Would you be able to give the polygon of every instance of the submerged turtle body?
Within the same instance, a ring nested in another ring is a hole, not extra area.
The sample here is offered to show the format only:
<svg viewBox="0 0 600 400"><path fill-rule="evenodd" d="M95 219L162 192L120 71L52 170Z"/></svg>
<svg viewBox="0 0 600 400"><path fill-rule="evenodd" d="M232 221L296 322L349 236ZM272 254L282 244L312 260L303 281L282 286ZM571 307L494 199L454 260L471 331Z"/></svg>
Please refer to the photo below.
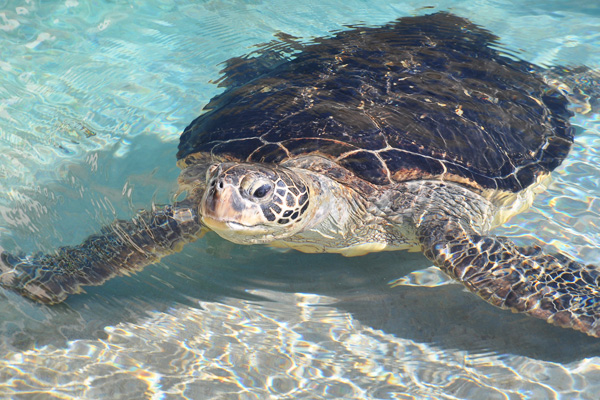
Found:
<svg viewBox="0 0 600 400"><path fill-rule="evenodd" d="M390 206L381 202L382 190L402 182L424 180L455 182L489 199L497 208L489 225L496 225L528 206L533 198L530 192L566 157L573 141L573 130L569 124L568 101L559 91L548 86L534 65L504 57L488 46L496 39L492 34L461 18L444 13L406 19L383 27L353 29L308 45L294 58L256 76L240 78L207 105L206 112L191 123L182 134L177 156L182 166L215 162L230 162L298 167L325 175L368 198L368 205ZM421 245L408 232L390 233L394 238L381 241L366 233L359 240L329 243L319 238L319 244L290 246L308 252L337 252L347 255L361 255L371 251L405 249ZM285 225L293 223L304 205L299 203L295 210L285 210L285 200L282 196L277 202L261 205L267 219ZM271 242L255 237L251 240L212 220L212 228L227 239L240 243ZM381 225L388 221L375 220L370 225ZM208 226L208 210L201 212ZM231 66L228 72L236 76L236 66Z"/></svg>
<svg viewBox="0 0 600 400"><path fill-rule="evenodd" d="M550 88L532 65L502 56L488 46L494 43L494 36L463 19L447 14L402 19L399 23L377 28L360 28L341 33L308 46L294 59L241 86L232 88L210 102L205 113L188 126L181 137L178 158L184 158L194 153L207 153L224 159L247 162L281 164L291 159L311 154L327 157L359 178L377 186L417 179L444 179L461 183L480 190L487 189L518 192L534 184L538 177L556 168L567 155L574 136L567 120L572 114L567 108L568 102L558 91Z"/></svg>
<svg viewBox="0 0 600 400"><path fill-rule="evenodd" d="M291 58L270 54L229 61L222 83L227 87L183 133L177 155L182 171L179 181L187 196L182 202L141 213L131 221L118 221L78 246L60 248L56 253L29 257L2 253L0 284L33 299L51 303L59 302L85 285L97 285L114 276L138 270L196 238L207 228L234 242L243 244L266 243L311 252L335 252L349 255L417 247L442 270L488 302L600 337L600 269L575 262L562 254L546 255L538 248L518 248L507 239L488 234L491 228L530 204L536 187L566 158L573 140L567 97L556 88L547 84L541 68L503 55L491 48L497 38L466 20L443 12L423 17L402 18L391 24L374 28L358 27L304 46L290 42Z"/></svg>
<svg viewBox="0 0 600 400"><path fill-rule="evenodd" d="M245 80L240 79L206 106L207 111L188 126L182 135L177 156L184 167L199 154L203 160L208 153L213 160L297 166L328 175L339 182L362 193L377 194L380 186L422 179L456 182L478 192L500 208L490 225L497 225L528 206L533 198L529 193L566 157L573 141L573 131L568 122L571 115L566 98L557 90L548 86L536 66L503 56L488 46L497 39L492 34L461 18L444 13L406 19L383 27L353 29L309 45L293 59ZM336 244L329 250L354 255L382 248L362 245L362 250L341 250ZM383 246L391 250L411 245ZM233 66L228 72L234 76L238 72Z"/></svg>

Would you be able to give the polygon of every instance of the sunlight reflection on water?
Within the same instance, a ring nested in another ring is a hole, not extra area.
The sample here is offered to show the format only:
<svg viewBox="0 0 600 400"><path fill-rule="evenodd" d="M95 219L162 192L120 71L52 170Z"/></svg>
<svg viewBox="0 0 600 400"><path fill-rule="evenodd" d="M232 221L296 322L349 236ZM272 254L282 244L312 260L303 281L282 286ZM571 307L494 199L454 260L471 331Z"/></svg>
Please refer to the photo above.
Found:
<svg viewBox="0 0 600 400"><path fill-rule="evenodd" d="M202 241L135 276L118 279L56 307L36 306L11 293L0 292L0 398L206 399L211 398L263 399L268 398L470 398L495 399L596 398L600 388L600 344L593 339L491 308L428 268L429 262L413 254L384 254L352 259L283 253L260 247L241 248L209 235ZM381 24L397 17L445 9L474 20L500 35L502 46L539 65L600 65L600 12L596 1L472 1L440 1L426 5L421 1L209 1L190 3L177 1L47 2L9 0L0 4L0 38L2 42L0 108L0 245L8 250L49 251L60 245L77 243L116 217L125 218L154 202L168 203L176 190L175 156L179 133L220 89L214 84L226 59L248 53L280 31L306 40L358 23ZM497 230L524 245L536 242L589 263L599 261L600 115L576 115L577 141L567 161L553 174L554 182L536 200L533 207Z"/></svg>
<svg viewBox="0 0 600 400"><path fill-rule="evenodd" d="M106 328L107 340L80 340L61 350L50 346L9 354L1 370L6 384L0 386L0 394L7 396L20 392L39 393L44 392L65 398L96 398L110 393L112 399L151 398L237 398L241 399L290 398L329 398L333 399L398 398L428 398L443 389L444 395L437 398L502 399L524 396L528 398L593 398L600 388L597 364L586 360L563 365L522 357L511 357L491 353L471 355L464 351L444 349L395 337L362 325L349 314L329 306L337 300L310 294L291 294L263 291L252 294L267 298L268 303L230 299L222 303L201 303L199 308L178 308L165 313L156 313L136 324L128 323ZM277 302L278 313L272 312L269 302Z"/></svg>

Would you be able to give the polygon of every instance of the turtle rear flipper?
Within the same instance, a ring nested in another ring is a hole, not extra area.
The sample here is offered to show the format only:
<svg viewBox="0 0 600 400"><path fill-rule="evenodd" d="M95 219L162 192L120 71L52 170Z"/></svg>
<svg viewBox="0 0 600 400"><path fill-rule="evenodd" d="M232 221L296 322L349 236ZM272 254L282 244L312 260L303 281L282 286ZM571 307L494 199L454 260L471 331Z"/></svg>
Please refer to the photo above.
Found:
<svg viewBox="0 0 600 400"><path fill-rule="evenodd" d="M584 66L572 67L554 66L542 72L549 85L558 89L575 107L575 111L584 114L592 112L596 113L600 111L600 70L594 69Z"/></svg>
<svg viewBox="0 0 600 400"><path fill-rule="evenodd" d="M517 312L522 312L556 325L581 331L591 336L600 337L600 269L595 266L582 264L560 254L551 255L545 254L538 247L520 248L506 238L478 235L460 228L458 224L448 222L434 227L421 226L419 234L419 238L426 256L451 277L462 283L471 291L493 305Z"/></svg>
<svg viewBox="0 0 600 400"><path fill-rule="evenodd" d="M178 251L184 243L192 241L198 236L201 227L193 209L180 205L176 205L139 213L132 221L117 221L102 229L101 234L91 236L78 246L62 247L52 254L43 254L24 257L3 253L0 257L0 286L17 292L31 299L50 304L58 303L66 299L67 295L82 292L82 286L99 285L113 277L137 271L171 253Z"/></svg>
<svg viewBox="0 0 600 400"><path fill-rule="evenodd" d="M280 32L275 35L275 39L269 42L256 45L256 49L245 56L239 57L232 57L223 63L224 67L220 72L223 76L214 82L220 87L224 87L228 89L241 86L255 79L272 71L277 67L283 64L291 59L292 54L301 51L304 47L297 37Z"/></svg>

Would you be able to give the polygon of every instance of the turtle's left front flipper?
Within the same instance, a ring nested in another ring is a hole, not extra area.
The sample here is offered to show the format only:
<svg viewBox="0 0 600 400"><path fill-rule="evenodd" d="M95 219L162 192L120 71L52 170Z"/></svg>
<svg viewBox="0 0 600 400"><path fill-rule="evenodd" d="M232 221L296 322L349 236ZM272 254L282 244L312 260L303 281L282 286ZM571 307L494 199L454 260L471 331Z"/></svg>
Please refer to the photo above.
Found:
<svg viewBox="0 0 600 400"><path fill-rule="evenodd" d="M419 238L426 256L445 272L488 302L498 307L511 309L515 312L522 312L559 326L579 330L591 336L600 337L600 269L594 266L581 264L563 255L553 255L543 254L540 248L519 248L509 240L501 237L483 236L470 232L451 222L420 226Z"/></svg>
<svg viewBox="0 0 600 400"><path fill-rule="evenodd" d="M55 253L30 256L16 256L6 253L0 254L0 286L17 292L34 300L52 304L63 301L68 295L81 292L81 286L98 285L115 276L128 274L158 261L161 257L180 250L183 244L192 241L200 234L201 226L194 208L183 204L179 204L142 212L130 221L116 221L112 224L103 228L101 234L90 236L81 245L59 248Z"/></svg>

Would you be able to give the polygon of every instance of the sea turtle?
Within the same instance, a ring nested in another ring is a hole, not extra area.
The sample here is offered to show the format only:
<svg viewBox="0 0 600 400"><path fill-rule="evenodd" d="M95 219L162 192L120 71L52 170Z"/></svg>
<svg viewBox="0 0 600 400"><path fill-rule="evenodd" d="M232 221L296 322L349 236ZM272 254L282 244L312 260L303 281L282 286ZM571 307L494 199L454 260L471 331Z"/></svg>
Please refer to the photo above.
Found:
<svg viewBox="0 0 600 400"><path fill-rule="evenodd" d="M273 57L273 53L231 61L221 84L228 85L182 133L177 158L182 171L178 182L188 196L181 202L139 213L132 221L118 221L78 246L61 248L52 254L24 256L2 253L0 285L42 302L57 303L86 285L97 285L114 276L136 271L175 251L208 229L237 244L269 243L308 252L332 252L352 256L378 251L418 248L444 272L493 305L527 314L600 337L600 269L573 261L563 254L544 254L539 247L519 248L508 239L489 235L491 229L529 206L535 192L542 189L548 175L565 159L574 139L565 90L546 79L552 72L505 55L492 47L496 39L492 34L462 18L444 12L422 16L402 18L381 27L355 27L305 45L290 45L291 56Z"/></svg>

